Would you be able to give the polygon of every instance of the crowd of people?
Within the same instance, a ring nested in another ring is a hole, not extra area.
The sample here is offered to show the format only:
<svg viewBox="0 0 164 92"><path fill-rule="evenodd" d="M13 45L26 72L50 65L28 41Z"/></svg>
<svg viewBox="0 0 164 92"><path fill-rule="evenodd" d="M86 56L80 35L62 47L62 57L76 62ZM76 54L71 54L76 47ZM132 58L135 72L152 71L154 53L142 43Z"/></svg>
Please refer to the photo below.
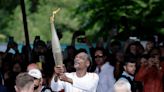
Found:
<svg viewBox="0 0 164 92"><path fill-rule="evenodd" d="M112 41L108 44L104 43L102 38L98 40L96 46L94 46L86 40L86 44L89 49L89 53L85 48L76 49L74 44L67 46L63 52L63 65L55 65L51 45L36 37L34 41L32 49L27 46L23 46L21 52L19 52L17 42L8 43L7 48L5 52L0 52L0 92L164 92L164 44L158 44L152 39L145 40L147 45L143 46L140 41L130 40L128 39L126 42L122 43L116 40ZM13 54L8 51L12 49L16 52ZM73 35L73 41L78 36Z"/></svg>

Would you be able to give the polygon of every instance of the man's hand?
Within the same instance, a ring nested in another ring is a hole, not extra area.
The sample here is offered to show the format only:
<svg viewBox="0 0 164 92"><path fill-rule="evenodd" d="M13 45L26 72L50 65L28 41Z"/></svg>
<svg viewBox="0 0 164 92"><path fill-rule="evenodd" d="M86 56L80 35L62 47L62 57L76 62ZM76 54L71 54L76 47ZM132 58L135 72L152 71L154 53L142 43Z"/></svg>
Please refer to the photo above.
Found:
<svg viewBox="0 0 164 92"><path fill-rule="evenodd" d="M161 69L160 62L159 58L157 57L155 57L154 60L154 64L159 71Z"/></svg>
<svg viewBox="0 0 164 92"><path fill-rule="evenodd" d="M72 79L67 77L63 72L61 75L60 73L59 79L62 81L69 82L69 83L73 84L73 83Z"/></svg>
<svg viewBox="0 0 164 92"><path fill-rule="evenodd" d="M17 52L18 50L18 44L15 42L13 42L13 47L11 48Z"/></svg>
<svg viewBox="0 0 164 92"><path fill-rule="evenodd" d="M50 23L54 23L54 17L52 15L50 18Z"/></svg>
<svg viewBox="0 0 164 92"><path fill-rule="evenodd" d="M148 62L148 66L149 68L152 67L154 65L153 60L154 59L150 57L150 59L149 57L147 64Z"/></svg>
<svg viewBox="0 0 164 92"><path fill-rule="evenodd" d="M73 38L75 38L82 35L85 35L85 32L83 31L75 31L73 34Z"/></svg>
<svg viewBox="0 0 164 92"><path fill-rule="evenodd" d="M68 78L64 73L66 70L65 71L65 66L63 65L58 65L54 67L55 75L55 81L57 81L58 77L61 81L65 81L68 82L72 84L73 83L72 79Z"/></svg>
<svg viewBox="0 0 164 92"><path fill-rule="evenodd" d="M57 76L61 76L59 75L65 72L65 70L64 65L58 65L54 67L55 75Z"/></svg>
<svg viewBox="0 0 164 92"><path fill-rule="evenodd" d="M13 43L8 43L7 46L6 52L7 52L11 49L12 49L17 52L18 52L18 44L15 42L11 42Z"/></svg>
<svg viewBox="0 0 164 92"><path fill-rule="evenodd" d="M54 67L54 73L55 71L54 76L54 80L56 83L58 79L60 75L60 74L64 73L65 69L64 65L58 65Z"/></svg>
<svg viewBox="0 0 164 92"><path fill-rule="evenodd" d="M53 11L52 16L50 18L50 23L53 23L54 22L54 18L56 14L60 11L60 8L56 9L58 10Z"/></svg>

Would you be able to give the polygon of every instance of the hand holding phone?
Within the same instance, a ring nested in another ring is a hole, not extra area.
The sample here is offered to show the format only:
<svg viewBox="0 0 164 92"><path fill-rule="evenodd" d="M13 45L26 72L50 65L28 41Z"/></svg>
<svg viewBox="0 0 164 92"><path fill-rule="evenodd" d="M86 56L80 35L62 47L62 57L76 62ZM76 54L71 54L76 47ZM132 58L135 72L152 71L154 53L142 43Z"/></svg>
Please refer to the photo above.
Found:
<svg viewBox="0 0 164 92"><path fill-rule="evenodd" d="M19 49L17 48L18 44L14 41L14 37L10 36L8 39L8 43L7 47L8 49L11 48L15 50Z"/></svg>
<svg viewBox="0 0 164 92"><path fill-rule="evenodd" d="M76 31L75 33L74 31L73 37L75 38L79 36L84 36L85 34L85 32L83 31Z"/></svg>

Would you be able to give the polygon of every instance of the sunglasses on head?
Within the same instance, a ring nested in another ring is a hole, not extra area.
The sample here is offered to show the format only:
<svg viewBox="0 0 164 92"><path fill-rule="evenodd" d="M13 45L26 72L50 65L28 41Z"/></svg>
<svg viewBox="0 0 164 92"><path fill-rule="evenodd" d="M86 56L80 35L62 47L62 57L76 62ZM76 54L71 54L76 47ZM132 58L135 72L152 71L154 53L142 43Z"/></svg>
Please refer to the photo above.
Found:
<svg viewBox="0 0 164 92"><path fill-rule="evenodd" d="M103 56L93 56L96 58L103 58Z"/></svg>

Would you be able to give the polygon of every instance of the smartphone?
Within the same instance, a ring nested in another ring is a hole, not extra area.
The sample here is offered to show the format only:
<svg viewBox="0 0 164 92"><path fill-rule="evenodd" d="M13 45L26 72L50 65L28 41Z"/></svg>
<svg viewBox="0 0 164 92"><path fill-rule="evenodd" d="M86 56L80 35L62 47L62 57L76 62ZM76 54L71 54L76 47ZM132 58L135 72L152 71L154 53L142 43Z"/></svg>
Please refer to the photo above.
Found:
<svg viewBox="0 0 164 92"><path fill-rule="evenodd" d="M75 37L84 36L85 34L85 32L83 31L77 31L73 34L77 36Z"/></svg>
<svg viewBox="0 0 164 92"><path fill-rule="evenodd" d="M10 36L8 39L8 43L13 43L14 41L14 37Z"/></svg>

